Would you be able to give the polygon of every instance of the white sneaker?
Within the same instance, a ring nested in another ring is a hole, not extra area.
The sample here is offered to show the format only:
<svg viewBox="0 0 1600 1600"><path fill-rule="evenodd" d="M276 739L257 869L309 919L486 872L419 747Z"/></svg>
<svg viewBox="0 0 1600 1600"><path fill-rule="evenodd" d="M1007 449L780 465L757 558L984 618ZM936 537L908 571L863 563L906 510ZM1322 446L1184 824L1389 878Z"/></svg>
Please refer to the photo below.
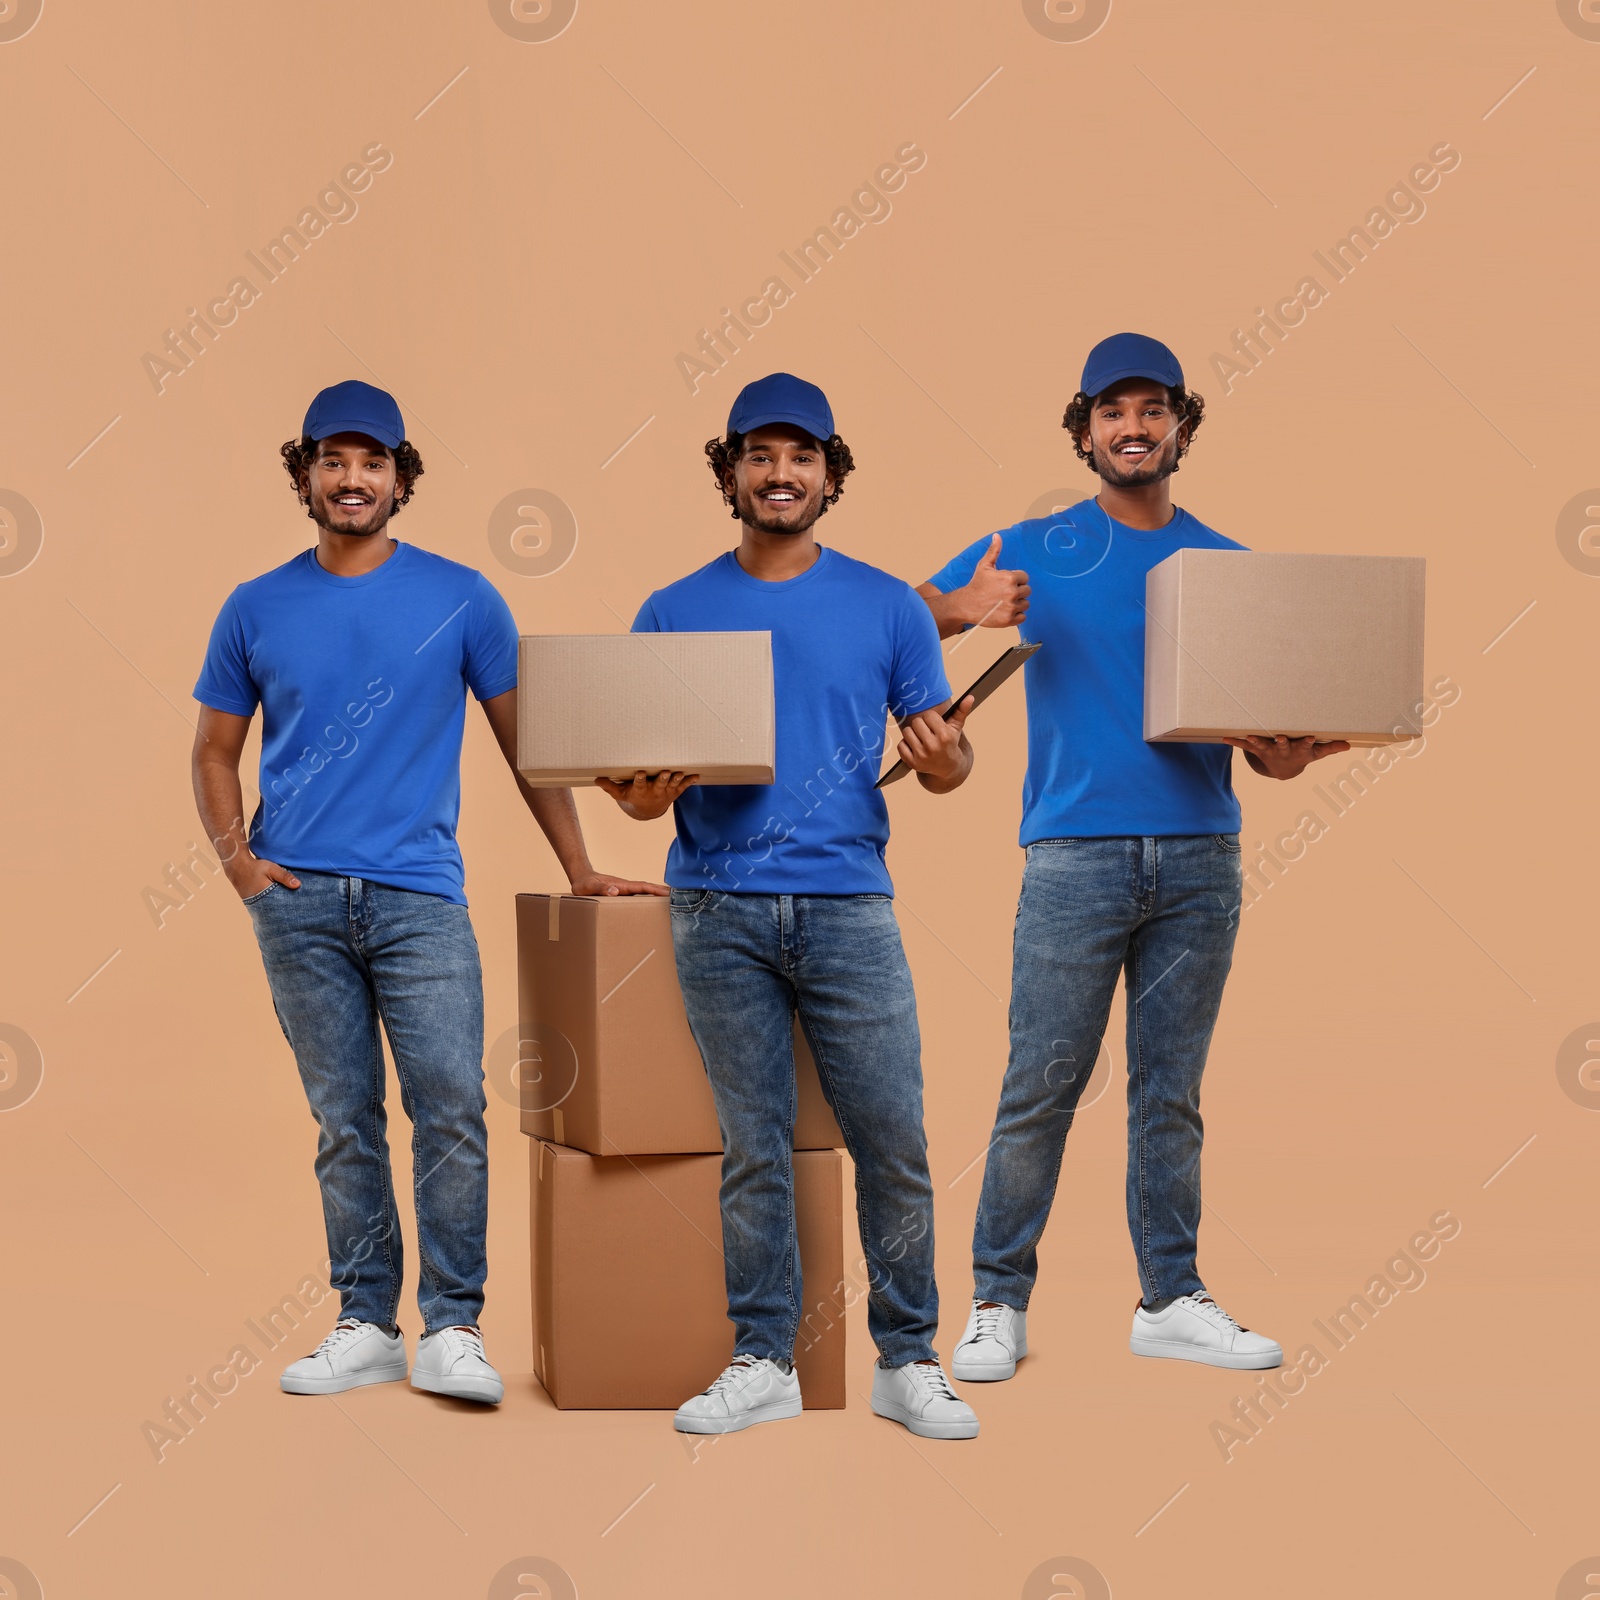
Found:
<svg viewBox="0 0 1600 1600"><path fill-rule="evenodd" d="M901 1423L917 1436L939 1439L963 1439L977 1436L979 1423L971 1407L954 1394L942 1366L937 1361L915 1362L893 1368L876 1365L870 1403L873 1413Z"/></svg>
<svg viewBox="0 0 1600 1600"><path fill-rule="evenodd" d="M1252 1369L1278 1367L1282 1362L1282 1349L1276 1341L1242 1327L1204 1291L1182 1297L1158 1312L1148 1312L1141 1302L1135 1313L1129 1347L1134 1355L1187 1360L1218 1367Z"/></svg>
<svg viewBox="0 0 1600 1600"><path fill-rule="evenodd" d="M801 1414L802 1402L798 1377L792 1368L786 1372L774 1359L737 1356L707 1390L683 1403L674 1416L674 1426L678 1431L695 1434L726 1434L765 1422L795 1417Z"/></svg>
<svg viewBox="0 0 1600 1600"><path fill-rule="evenodd" d="M999 1381L1014 1377L1018 1360L1027 1356L1026 1313L997 1303L983 1303L975 1300L964 1335L954 1351L951 1373L959 1381Z"/></svg>
<svg viewBox="0 0 1600 1600"><path fill-rule="evenodd" d="M404 1340L398 1329L392 1336L377 1324L351 1319L341 1320L313 1353L290 1364L279 1377L282 1391L293 1394L333 1394L364 1385L403 1380L407 1375L407 1358Z"/></svg>
<svg viewBox="0 0 1600 1600"><path fill-rule="evenodd" d="M416 1389L488 1404L499 1404L503 1396L503 1384L499 1375L486 1359L482 1337L476 1328L459 1326L442 1329L423 1338L418 1346L411 1384Z"/></svg>

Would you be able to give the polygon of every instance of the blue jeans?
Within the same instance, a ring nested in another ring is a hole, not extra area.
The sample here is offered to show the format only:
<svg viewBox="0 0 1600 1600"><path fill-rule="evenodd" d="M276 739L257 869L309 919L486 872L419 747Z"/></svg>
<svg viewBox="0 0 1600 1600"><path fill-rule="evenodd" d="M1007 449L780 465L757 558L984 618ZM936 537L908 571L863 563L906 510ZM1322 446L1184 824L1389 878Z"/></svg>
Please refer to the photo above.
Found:
<svg viewBox="0 0 1600 1600"><path fill-rule="evenodd" d="M1236 835L1054 839L1029 845L1015 928L1009 1059L985 1172L974 1236L975 1296L1025 1310L1038 1272L1037 1246L1051 1210L1068 1130L1099 1053L1119 972L1126 974L1128 1139L1127 1212L1144 1302L1150 1305L1204 1289L1196 1268L1202 1136L1200 1084L1235 942L1241 895L1240 845Z"/></svg>
<svg viewBox="0 0 1600 1600"><path fill-rule="evenodd" d="M275 885L247 899L277 1014L296 1059L319 1134L315 1170L321 1187L332 1285L341 1293L341 1316L394 1327L402 1290L402 1247L386 1138L385 1071L379 1024L388 1036L405 1112L413 1124L414 1194L420 1261L418 1297L425 1333L478 1322L486 1273L487 1157L483 1083L483 1001L479 952L466 908L438 896L379 885L361 879L300 870L298 891Z"/></svg>
<svg viewBox="0 0 1600 1600"><path fill-rule="evenodd" d="M890 898L881 895L799 896L673 889L670 904L675 956L689 1021L711 1082L723 1141L721 1200L726 1287L738 1354L790 1360L806 1304L797 1247L791 1151L796 1106L792 1024L796 1009L855 1168L858 1215L867 1276L869 1333L888 1367L931 1358L939 1311L934 1269L933 1200L923 1124L920 1040L913 988ZM821 1285L824 1305L844 1286Z"/></svg>

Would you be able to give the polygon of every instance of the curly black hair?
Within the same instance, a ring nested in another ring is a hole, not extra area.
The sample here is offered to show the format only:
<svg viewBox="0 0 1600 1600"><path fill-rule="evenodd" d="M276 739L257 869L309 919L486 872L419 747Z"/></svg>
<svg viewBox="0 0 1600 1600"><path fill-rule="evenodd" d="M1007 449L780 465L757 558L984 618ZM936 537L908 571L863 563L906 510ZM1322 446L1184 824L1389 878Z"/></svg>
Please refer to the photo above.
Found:
<svg viewBox="0 0 1600 1600"><path fill-rule="evenodd" d="M302 481L315 459L318 442L307 435L299 439L284 442L279 451L301 504L307 508L306 516L313 517ZM412 496L416 482L425 470L419 453L409 441L403 440L392 453L396 463L399 491L396 496L392 514L397 514Z"/></svg>
<svg viewBox="0 0 1600 1600"><path fill-rule="evenodd" d="M704 449L710 467L726 504L734 508L730 514L737 520L739 514L730 486L732 468L742 454L745 434L731 431L725 440L714 438L706 442ZM844 479L855 467L852 453L837 432L821 444L827 470L834 480L834 489L824 497L819 515L823 514L841 497Z"/></svg>
<svg viewBox="0 0 1600 1600"><path fill-rule="evenodd" d="M1203 421L1204 397L1181 386L1168 388L1169 402L1180 426L1187 424L1187 435L1179 441L1176 460L1181 461L1192 444L1194 435ZM1090 396L1078 390L1066 409L1062 425L1069 433L1075 453L1079 459L1088 463L1093 471L1092 453L1084 448L1081 439L1089 427L1092 408L1100 396ZM1180 470L1175 461L1173 471Z"/></svg>

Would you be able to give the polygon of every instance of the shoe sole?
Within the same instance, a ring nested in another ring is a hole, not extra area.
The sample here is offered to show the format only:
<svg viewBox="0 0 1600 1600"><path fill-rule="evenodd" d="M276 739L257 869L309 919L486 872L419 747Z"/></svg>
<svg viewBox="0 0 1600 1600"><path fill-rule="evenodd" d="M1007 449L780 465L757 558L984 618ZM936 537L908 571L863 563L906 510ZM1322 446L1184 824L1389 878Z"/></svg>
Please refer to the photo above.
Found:
<svg viewBox="0 0 1600 1600"><path fill-rule="evenodd" d="M1282 1353L1257 1355L1199 1349L1193 1346L1171 1341L1131 1338L1129 1346L1130 1352L1137 1357L1177 1359L1220 1368L1253 1370L1276 1368L1282 1365Z"/></svg>
<svg viewBox="0 0 1600 1600"><path fill-rule="evenodd" d="M873 1396L870 1402L871 1409L876 1415L900 1424L917 1436L933 1439L954 1440L966 1439L978 1436L979 1426L976 1418L971 1422L930 1422L914 1417L901 1407Z"/></svg>
<svg viewBox="0 0 1600 1600"><path fill-rule="evenodd" d="M493 1380L439 1377L423 1373L412 1373L412 1387L417 1390L490 1405L499 1404L503 1397L503 1384Z"/></svg>
<svg viewBox="0 0 1600 1600"><path fill-rule="evenodd" d="M280 1377L280 1389L285 1393L307 1395L336 1394L358 1387L383 1383L403 1381L409 1374L403 1365L397 1370L377 1369L354 1376L324 1379Z"/></svg>
<svg viewBox="0 0 1600 1600"><path fill-rule="evenodd" d="M767 1403L737 1417L721 1418L685 1417L677 1413L674 1418L674 1428L681 1432L700 1435L718 1435L736 1432L762 1423L799 1417L803 1409L800 1397L796 1396L792 1399Z"/></svg>

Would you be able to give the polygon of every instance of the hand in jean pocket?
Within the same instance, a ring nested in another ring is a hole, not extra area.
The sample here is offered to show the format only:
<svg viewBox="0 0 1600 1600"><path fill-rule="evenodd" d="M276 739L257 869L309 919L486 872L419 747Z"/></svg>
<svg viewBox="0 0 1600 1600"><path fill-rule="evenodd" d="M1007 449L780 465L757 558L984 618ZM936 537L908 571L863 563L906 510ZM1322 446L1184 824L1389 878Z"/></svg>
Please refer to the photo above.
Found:
<svg viewBox="0 0 1600 1600"><path fill-rule="evenodd" d="M277 863L250 856L234 871L230 871L229 878L244 903L248 905L264 897L277 884L295 891L301 887L300 881L293 872Z"/></svg>

